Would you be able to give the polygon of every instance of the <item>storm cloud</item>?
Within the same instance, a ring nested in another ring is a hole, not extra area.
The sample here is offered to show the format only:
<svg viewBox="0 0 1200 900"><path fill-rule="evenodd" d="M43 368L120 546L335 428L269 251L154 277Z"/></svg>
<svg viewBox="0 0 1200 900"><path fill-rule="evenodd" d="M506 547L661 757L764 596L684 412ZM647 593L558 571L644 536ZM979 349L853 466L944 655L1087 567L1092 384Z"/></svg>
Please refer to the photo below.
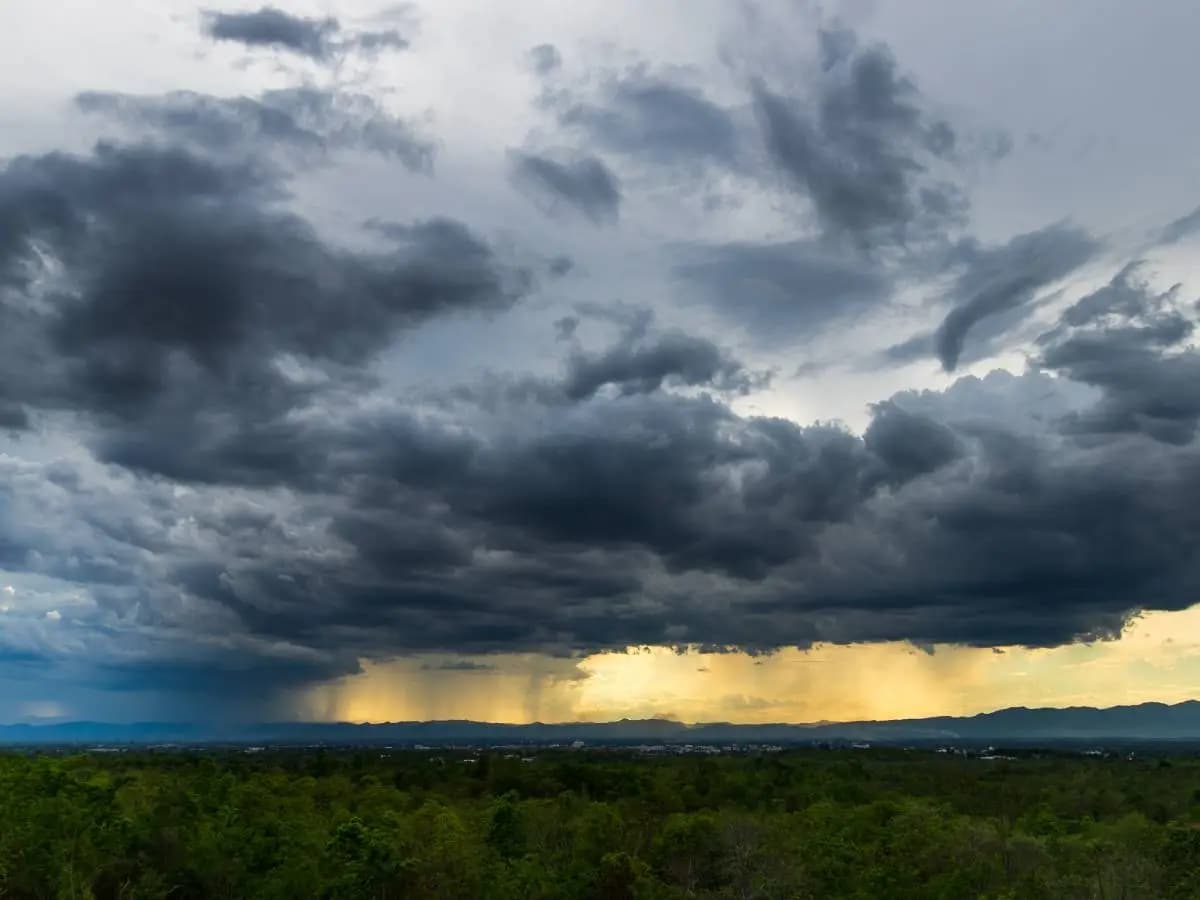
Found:
<svg viewBox="0 0 1200 900"><path fill-rule="evenodd" d="M12 115L44 122L5 138L0 174L0 681L34 685L34 672L77 690L188 697L200 708L279 713L283 697L403 655L436 654L429 671L490 672L486 653L569 655L653 645L762 652L825 642L1051 646L1116 637L1141 610L1181 610L1200 598L1200 405L1196 290L1181 259L1192 217L1176 220L1146 249L1124 238L1110 155L1025 146L996 136L1033 131L1022 104L980 101L972 119L938 65L908 66L916 39L881 13L869 39L792 4L761 2L666 29L647 13L645 36L596 11L597 36L484 8L464 14L427 5L429 43L373 10L347 8L342 21L275 9L188 12L171 37L196 53L172 69L147 45L156 78L131 83L123 66L58 82L60 127L35 98ZM271 54L205 77L215 42ZM893 366L921 359L932 372Z"/></svg>
<svg viewBox="0 0 1200 900"><path fill-rule="evenodd" d="M1191 551L1200 523L1187 500L1200 485L1200 461L1191 447L1147 433L1083 437L1071 418L1043 420L1040 429L987 417L986 402L1035 404L1051 384L1029 374L977 385L970 378L941 396L897 397L880 407L862 439L837 428L798 426L785 420L740 417L718 401L653 391L590 397L508 417L509 426L470 427L466 418L451 424L402 412L352 419L334 430L296 424L293 439L321 450L310 455L336 493L266 457L246 462L293 498L284 503L262 494L255 514L236 506L204 516L194 537L175 540L149 522L138 531L77 525L65 533L26 532L21 542L41 560L77 560L48 574L109 585L112 596L154 584L195 597L194 607L233 617L248 642L303 648L314 665L402 650L462 652L615 648L642 642L770 649L781 644L884 639L1044 645L1114 635L1135 607L1178 608L1190 602L1200 574ZM31 475L7 487L15 510L81 489L50 485ZM152 569L121 566L147 536L158 541ZM136 510L150 508L136 491L122 501ZM185 509L173 503L156 514L176 519Z"/></svg>
<svg viewBox="0 0 1200 900"><path fill-rule="evenodd" d="M109 427L96 446L103 457L148 470L200 476L190 458L202 453L218 479L241 469L241 453L268 454L276 418L304 404L315 390L362 382L365 373L355 371L401 332L433 316L505 307L527 287L528 272L506 268L465 226L447 219L374 225L385 249L354 250L325 243L305 220L275 205L283 187L269 170L250 164L226 164L157 146L100 144L87 157L58 154L14 159L0 174L0 193L10 224L0 267L21 290L1 306L8 401L47 409L87 411ZM299 465L301 447L284 456Z"/></svg>

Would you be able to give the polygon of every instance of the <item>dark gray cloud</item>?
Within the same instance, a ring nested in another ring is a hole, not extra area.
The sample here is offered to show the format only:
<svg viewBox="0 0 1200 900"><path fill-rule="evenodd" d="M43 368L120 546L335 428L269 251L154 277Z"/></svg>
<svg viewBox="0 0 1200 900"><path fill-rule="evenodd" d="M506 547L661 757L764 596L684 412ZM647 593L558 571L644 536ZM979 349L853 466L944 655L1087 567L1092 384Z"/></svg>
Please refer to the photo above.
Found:
<svg viewBox="0 0 1200 900"><path fill-rule="evenodd" d="M25 430L29 424L29 419L26 410L20 405L0 400L0 429L18 431Z"/></svg>
<svg viewBox="0 0 1200 900"><path fill-rule="evenodd" d="M396 51L406 49L410 46L410 41L395 29L382 29L373 31L365 31L354 34L350 40L353 47L367 54L375 54L389 50Z"/></svg>
<svg viewBox="0 0 1200 900"><path fill-rule="evenodd" d="M907 410L898 402L888 401L876 406L871 424L863 434L865 447L882 460L889 477L898 479L902 483L937 470L963 455L965 451L964 444L951 428L928 417Z"/></svg>
<svg viewBox="0 0 1200 900"><path fill-rule="evenodd" d="M882 244L905 244L941 235L964 221L967 201L958 187L935 175L934 164L952 157L957 138L949 123L930 116L923 108L922 97L912 82L900 74L891 52L881 44L860 48L853 33L831 30L821 34L822 70L812 99L788 97L759 80L754 86L754 98L770 157L811 200L818 220L830 236L847 238L857 246L870 249Z"/></svg>
<svg viewBox="0 0 1200 900"><path fill-rule="evenodd" d="M272 6L265 6L255 11L241 12L206 11L202 15L202 27L205 34L216 41L239 43L251 49L266 48L281 50L322 61L338 55L356 51L371 56L387 51L405 50L410 46L410 41L396 29L349 31L343 29L338 19L332 17L318 18L298 16Z"/></svg>
<svg viewBox="0 0 1200 900"><path fill-rule="evenodd" d="M546 75L558 69L562 63L561 53L553 44L541 44L529 49L527 56L530 64L539 75Z"/></svg>
<svg viewBox="0 0 1200 900"><path fill-rule="evenodd" d="M1073 272L1093 257L1100 248L1100 242L1080 228L1060 222L1037 231L1016 236L1003 245L986 249L970 242L959 245L962 269L950 294L954 307L945 317L934 338L935 349L944 368L950 372L956 367L968 334L983 320L1015 311L1019 319L1021 309L1027 307L1040 290Z"/></svg>
<svg viewBox="0 0 1200 900"><path fill-rule="evenodd" d="M971 644L1050 644L1078 638L1116 636L1132 606L1184 609L1200 582L1200 567L1186 555L1184 534L1194 534L1200 520L1171 494L1178 490L1193 490L1200 472L1196 453L1138 439L1079 444L1050 428L1027 430L991 417L981 423L976 379L965 379L963 396L958 389L925 398L925 405L941 407L941 417L963 424L950 425L964 450L963 461L901 489L894 502L870 504L871 528L843 530L825 546L830 569L817 572L813 589L829 591L827 612L862 605L836 625L876 638L900 630L923 632L925 641L959 641ZM1027 407L1038 404L1044 385L1034 376L1006 376L996 387L1016 391ZM855 571L848 583L833 575Z"/></svg>
<svg viewBox="0 0 1200 900"><path fill-rule="evenodd" d="M554 325L557 340L568 340L574 337L576 331L580 323L580 317L571 315L555 320Z"/></svg>
<svg viewBox="0 0 1200 900"><path fill-rule="evenodd" d="M332 40L341 29L336 18L317 19L293 15L274 7L265 6L255 12L206 12L203 18L204 31L215 40L235 42L251 47L267 47L285 50L320 60L330 53Z"/></svg>
<svg viewBox="0 0 1200 900"><path fill-rule="evenodd" d="M839 520L853 510L858 493L860 447L853 437L835 429L800 429L776 420L738 420L725 407L705 398L694 401L644 394L642 399L599 401L569 411L555 429L484 458L478 469L489 478L487 491L472 490L472 501L486 517L562 548L642 549L656 554L670 570L700 569L754 577L804 550L819 524Z"/></svg>
<svg viewBox="0 0 1200 900"><path fill-rule="evenodd" d="M881 357L886 363L903 365L921 359L935 357L935 335L929 332L915 334L905 340L889 346L882 352Z"/></svg>
<svg viewBox="0 0 1200 900"><path fill-rule="evenodd" d="M669 332L649 341L623 341L600 355L577 353L571 357L564 391L568 398L577 401L591 396L609 384L624 394L651 393L670 383L691 386L709 386L722 390L744 392L764 384L764 377L750 372L711 341L677 332Z"/></svg>
<svg viewBox="0 0 1200 900"><path fill-rule="evenodd" d="M590 400L599 394L612 397L650 395L670 389L696 388L724 395L744 395L770 384L771 371L751 369L711 340L671 329L661 330L654 327L652 309L630 305L592 306L580 303L576 314L555 321L556 341L569 341L571 347L560 374L552 377L490 375L479 383L468 383L425 395L422 399L449 410L465 403L494 415L510 414L513 408L524 405L528 413L537 414L538 408L568 406ZM587 320L618 329L616 340L599 351L584 350L579 341L580 326Z"/></svg>
<svg viewBox="0 0 1200 900"><path fill-rule="evenodd" d="M767 650L783 644L884 639L1044 645L1114 635L1136 608L1182 608L1200 585L1194 547L1200 521L1189 500L1200 486L1200 461L1195 442L1161 441L1153 429L1081 431L1066 410L1103 410L1110 399L1103 384L1099 404L1071 397L1072 361L1058 359L1060 379L1036 373L963 379L947 391L900 394L877 406L866 434L738 414L711 397L687 398L655 388L656 378L637 382L647 358L619 346L590 359L614 363L602 378L618 391L568 390L588 367L569 364L559 394L531 392L480 418L469 396L435 414L400 405L331 418L277 418L279 432L253 442L258 454L241 463L259 474L213 469L222 484L272 486L248 493L176 474L193 492L172 497L173 482L137 482L120 494L103 494L69 473L5 472L1 531L9 547L7 567L40 566L47 574L100 586L105 609L138 609L146 628L185 630L192 642L215 627L238 638L235 649L200 647L191 652L215 677L252 667L267 688L354 670L358 658L419 651L588 650L658 642ZM1172 372L1170 348L1151 342L1146 368ZM305 447L304 464L280 466L270 446ZM146 593L191 598L177 607L135 604ZM36 508L45 523L69 514L70 524L42 529L24 512ZM173 677L201 678L186 666Z"/></svg>
<svg viewBox="0 0 1200 900"><path fill-rule="evenodd" d="M530 195L551 213L567 210L580 214L595 224L612 223L618 218L621 200L621 191L618 179L600 159L590 156L561 160L538 154L516 151L510 153L510 176L516 186Z"/></svg>
<svg viewBox="0 0 1200 900"><path fill-rule="evenodd" d="M1200 590L1195 306L1177 290L1153 290L1131 266L1102 290L1075 301L1039 341L1030 372L960 379L945 391L900 392L874 405L864 432L736 412L733 396L766 380L712 337L659 327L647 301L549 299L558 334L539 374L502 372L465 384L439 368L418 371L435 383L407 384L383 365L406 363L459 324L445 320L506 310L536 287L534 275L456 219L375 220L339 245L289 206L291 162L366 149L424 168L430 145L370 98L298 87L250 98L84 94L78 104L128 127L142 143L100 143L91 153L20 155L0 165L0 429L36 447L24 457L0 452L0 564L22 593L0 628L0 666L26 672L87 661L79 679L134 692L151 682L205 704L236 704L251 679L264 701L400 653L444 653L447 669L474 670L460 655L496 651L571 652L654 644L750 649L876 639L1041 646L1113 636L1138 609L1182 609ZM893 356L937 355L949 369L989 340L1029 326L1044 291L1094 257L1096 240L1062 223L992 246L949 240L965 209L959 190L944 180L971 143L928 108L885 50L830 32L811 96L761 81L752 96L773 161L813 203L821 234L814 238L699 242L667 249L676 284L760 341L790 341L879 306L905 278L948 278L951 310L938 331L895 346ZM637 68L561 89L558 52L546 46L529 57L545 78L545 103L570 136L642 179L734 174L762 182L739 116L678 76ZM401 47L397 32L343 32L334 22L267 10L208 17L213 37L328 59L336 53ZM597 222L617 218L621 186L598 158L516 155L517 181ZM570 262L553 256L543 266L561 276ZM591 343L594 330L617 333L610 345Z"/></svg>
<svg viewBox="0 0 1200 900"><path fill-rule="evenodd" d="M741 150L741 139L734 115L712 101L699 90L652 73L646 67L636 67L628 71L607 76L593 95L578 96L571 92L551 92L547 101L564 127L580 130L590 143L646 162L674 166L707 161L728 165L737 163Z"/></svg>
<svg viewBox="0 0 1200 900"><path fill-rule="evenodd" d="M306 462L301 448L272 443L277 416L312 399L314 391L362 381L361 367L400 332L441 314L504 307L529 286L527 272L504 267L487 245L459 223L443 220L374 226L386 246L381 251L352 251L324 243L308 223L278 205L281 186L270 172L251 165L218 163L175 149L104 144L89 156L50 155L17 158L0 171L0 188L9 239L0 253L0 271L28 290L0 305L6 364L4 383L14 403L89 412L112 426L97 447L106 458L186 477L202 477L190 460L201 454L222 479L281 454L278 464ZM290 359L297 375L279 367ZM64 273L50 284L47 271Z"/></svg>
<svg viewBox="0 0 1200 900"><path fill-rule="evenodd" d="M717 312L765 342L793 341L798 337L810 336L833 320L867 311L890 296L891 281L882 269L868 260L846 255L822 243L793 241L764 243L739 242L720 245L697 245L680 248L675 272L697 296L709 303Z"/></svg>
<svg viewBox="0 0 1200 900"><path fill-rule="evenodd" d="M1195 330L1195 320L1183 313L1179 286L1158 294L1138 275L1141 267L1133 264L1120 271L1108 285L1076 302L1064 314L1059 327L1042 336L1039 364L1102 391L1102 400L1094 407L1070 416L1071 429L1083 434L1143 433L1161 441L1187 446L1193 442L1200 417L1200 393L1194 389L1200 374L1200 353L1188 342Z"/></svg>
<svg viewBox="0 0 1200 900"><path fill-rule="evenodd" d="M1138 434L1080 437L1062 418L1006 420L1003 409L1041 407L1054 381L1035 374L963 381L944 394L900 395L879 406L865 437L773 419L740 417L718 402L654 392L588 397L505 418L503 428L444 426L400 410L327 429L297 423L298 437L324 449L321 465L339 488L281 508L264 495L265 511L219 508L198 519L188 542L168 537L156 553L162 570L147 573L142 556L113 549L167 532L109 527L103 543L81 523L53 537L25 535L43 559L73 559L88 578L156 578L229 615L263 647L303 647L310 674L342 670L356 656L415 651L566 650L664 642L761 649L808 641L907 638L924 642L1051 644L1113 634L1136 607L1179 608L1191 601L1200 571L1191 551L1200 523L1187 500L1200 484L1200 464L1193 445L1169 444ZM207 501L202 497L164 506L158 515L185 520ZM290 472L267 465L274 482L305 488ZM8 479L10 493L32 483Z"/></svg>
<svg viewBox="0 0 1200 900"><path fill-rule="evenodd" d="M424 663L421 667L423 671L446 672L486 672L495 671L495 666L489 664L476 662L469 660L451 660L434 663Z"/></svg>
<svg viewBox="0 0 1200 900"><path fill-rule="evenodd" d="M434 146L414 125L387 113L373 98L360 94L301 87L267 91L259 97L217 97L182 90L158 96L89 92L78 95L76 105L84 111L109 116L144 133L165 136L204 151L256 153L279 147L308 158L322 158L332 151L344 149L366 150L398 159L413 170L428 171L432 165Z"/></svg>

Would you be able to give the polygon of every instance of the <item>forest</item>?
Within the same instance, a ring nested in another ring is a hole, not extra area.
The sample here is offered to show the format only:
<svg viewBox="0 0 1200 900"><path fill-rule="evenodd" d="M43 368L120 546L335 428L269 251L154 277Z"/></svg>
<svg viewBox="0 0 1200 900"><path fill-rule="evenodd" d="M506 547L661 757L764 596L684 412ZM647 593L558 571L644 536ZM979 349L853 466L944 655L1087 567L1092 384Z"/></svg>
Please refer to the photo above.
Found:
<svg viewBox="0 0 1200 900"><path fill-rule="evenodd" d="M1115 900L1200 898L1200 759L1184 755L1137 758L1042 752L1007 760L881 748L655 756L620 750L417 750L334 749L0 753L0 899L114 898L148 900L200 898L456 898L460 900L612 900L862 898L1034 898Z"/></svg>

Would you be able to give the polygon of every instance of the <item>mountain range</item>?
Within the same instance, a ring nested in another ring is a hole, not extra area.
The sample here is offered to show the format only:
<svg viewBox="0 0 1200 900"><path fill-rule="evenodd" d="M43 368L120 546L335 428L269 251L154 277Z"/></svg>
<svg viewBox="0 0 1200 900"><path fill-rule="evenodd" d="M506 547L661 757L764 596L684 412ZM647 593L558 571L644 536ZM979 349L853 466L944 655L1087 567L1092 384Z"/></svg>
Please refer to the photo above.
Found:
<svg viewBox="0 0 1200 900"><path fill-rule="evenodd" d="M110 723L79 721L0 725L0 745L218 743L447 745L549 744L579 741L598 744L717 744L740 743L773 744L854 741L889 743L952 743L1115 740L1128 741L1200 740L1200 700L1174 704L1152 703L1104 708L1008 708L966 717L943 716L897 720L791 724L683 723L662 718L606 722L506 724L459 720L395 722L371 724L340 722L279 722L231 724L162 722Z"/></svg>

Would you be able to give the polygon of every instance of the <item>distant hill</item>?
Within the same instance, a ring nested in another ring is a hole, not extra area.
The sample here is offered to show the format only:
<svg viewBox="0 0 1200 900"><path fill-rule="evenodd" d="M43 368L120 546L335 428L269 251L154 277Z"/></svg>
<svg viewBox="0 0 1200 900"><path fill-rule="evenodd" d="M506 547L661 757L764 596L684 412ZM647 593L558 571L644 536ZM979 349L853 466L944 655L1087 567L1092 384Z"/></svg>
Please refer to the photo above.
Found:
<svg viewBox="0 0 1200 900"><path fill-rule="evenodd" d="M870 741L883 743L1120 740L1129 741L1200 740L1200 700L1176 704L1148 703L1107 708L1012 708L966 717L944 716L906 720L803 724L683 723L658 719L563 723L504 724L459 720L370 724L289 722L224 725L193 723L126 723L70 722L0 725L0 743L12 745L89 744L237 743L442 745L447 744L568 743L578 740L590 743L805 743L829 741Z"/></svg>

